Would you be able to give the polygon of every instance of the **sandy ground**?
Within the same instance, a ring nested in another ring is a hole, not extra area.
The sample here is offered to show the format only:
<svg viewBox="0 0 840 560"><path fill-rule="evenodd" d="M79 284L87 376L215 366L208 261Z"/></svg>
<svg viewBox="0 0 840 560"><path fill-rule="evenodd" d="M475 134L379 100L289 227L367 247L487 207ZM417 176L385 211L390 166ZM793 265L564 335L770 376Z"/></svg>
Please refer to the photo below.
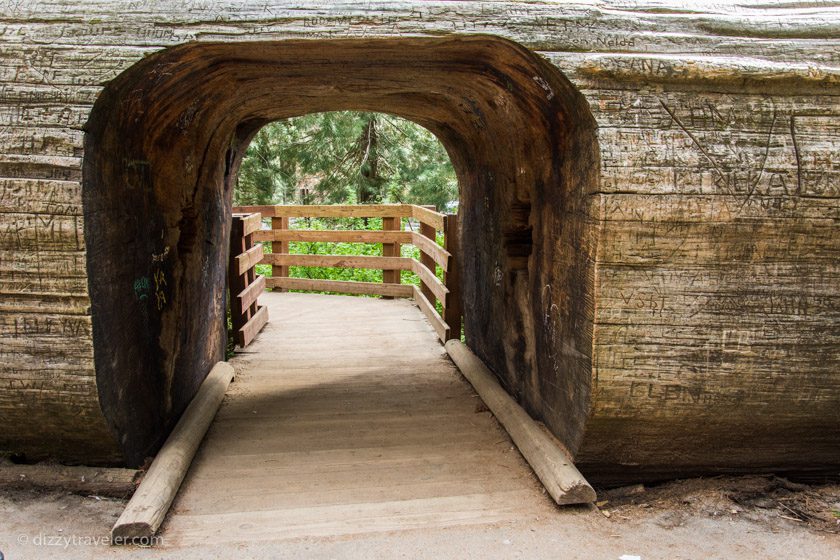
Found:
<svg viewBox="0 0 840 560"><path fill-rule="evenodd" d="M416 530L386 533L373 533L338 539L304 539L251 542L183 548L167 546L165 530L154 548L107 546L108 531L126 503L118 499L31 490L0 490L0 549L7 560L57 557L86 559L157 558L193 559L220 558L426 558L631 559L719 559L748 558L821 560L840 558L840 485L802 486L772 477L742 477L685 480L650 488L633 487L600 493L599 507L557 508L547 499L533 506L538 515L523 522L462 527L442 530Z"/></svg>

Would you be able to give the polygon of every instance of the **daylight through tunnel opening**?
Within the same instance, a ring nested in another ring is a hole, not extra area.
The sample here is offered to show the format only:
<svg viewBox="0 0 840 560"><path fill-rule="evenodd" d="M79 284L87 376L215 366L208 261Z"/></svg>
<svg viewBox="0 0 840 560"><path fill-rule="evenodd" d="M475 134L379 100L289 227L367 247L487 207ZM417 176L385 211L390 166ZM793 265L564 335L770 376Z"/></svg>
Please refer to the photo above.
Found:
<svg viewBox="0 0 840 560"><path fill-rule="evenodd" d="M317 112L351 110L391 113L419 124L441 139L459 179L462 256L458 264L463 286L467 342L526 408L545 423L573 453L580 441L590 407L595 221L590 219L598 184L599 162L594 120L583 97L558 70L534 53L510 41L481 35L436 39L335 40L186 44L151 55L111 81L98 98L86 128L83 198L97 381L101 405L128 464L138 466L159 447L213 364L225 356L225 279L233 184L244 151L253 135L268 122Z"/></svg>

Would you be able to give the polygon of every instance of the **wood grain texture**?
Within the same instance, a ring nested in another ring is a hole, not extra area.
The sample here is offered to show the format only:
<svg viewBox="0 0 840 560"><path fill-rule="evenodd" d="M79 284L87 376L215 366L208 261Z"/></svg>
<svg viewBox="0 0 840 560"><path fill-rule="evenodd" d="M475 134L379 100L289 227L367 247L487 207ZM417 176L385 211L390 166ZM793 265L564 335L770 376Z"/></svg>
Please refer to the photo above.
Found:
<svg viewBox="0 0 840 560"><path fill-rule="evenodd" d="M409 301L271 292L263 297L272 317L296 317L295 322L271 322L248 349L230 361L238 372L161 531L163 548L213 540L230 542L348 535L493 523L551 514L552 502L544 496L528 467L491 415L478 406L478 398L448 359L438 339L420 312Z"/></svg>
<svg viewBox="0 0 840 560"><path fill-rule="evenodd" d="M251 0L234 3L133 2L129 13L104 0L0 2L0 323L0 417L9 428L0 435L0 449L102 462L127 457L105 387L114 377L94 362L131 347L118 371L137 368L138 400L160 401L165 416L182 410L223 348L221 298L230 180L249 136L265 121L314 111L349 108L395 112L427 126L447 145L461 183L461 281L468 343L531 414L541 418L570 449L587 477L613 480L726 470L826 468L840 464L838 255L840 251L840 34L837 3L717 5L711 2L529 2L393 2L370 7L348 2L294 4ZM132 417L160 436L135 450L133 461L160 443L172 422L155 425L157 415ZM106 153L86 141L104 129L121 149ZM97 305L121 309L121 323L107 326L97 319ZM121 239L95 221L105 214L126 230ZM154 274L162 272L166 305L160 309ZM180 346L189 324L207 327ZM206 290L195 290L195 278L206 265ZM327 74L343 95L322 88ZM536 60L503 39L539 54Z"/></svg>

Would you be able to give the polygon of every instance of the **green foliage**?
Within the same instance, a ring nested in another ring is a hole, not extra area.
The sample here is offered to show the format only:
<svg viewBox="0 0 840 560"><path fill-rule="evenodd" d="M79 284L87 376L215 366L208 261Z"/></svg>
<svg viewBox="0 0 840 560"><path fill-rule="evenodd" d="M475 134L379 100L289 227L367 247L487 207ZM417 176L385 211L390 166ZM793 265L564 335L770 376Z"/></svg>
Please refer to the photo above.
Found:
<svg viewBox="0 0 840 560"><path fill-rule="evenodd" d="M234 205L303 204L404 203L436 206L440 210L450 210L457 202L457 179L445 149L433 134L415 123L383 113L333 112L313 114L268 124L257 133L243 158L234 195ZM332 255L382 255L382 244L292 242L289 250L291 254ZM289 276L297 278L382 282L382 270L305 267L290 267ZM359 218L325 219L293 219L291 229L339 229L382 230L382 220L378 218L363 219ZM419 285L419 277L410 271L401 271L401 283ZM412 245L402 245L402 255L419 259L420 251ZM271 265L260 264L255 268L258 275L271 276ZM265 252L271 252L271 243L265 243ZM443 271L438 267L437 276L443 280Z"/></svg>
<svg viewBox="0 0 840 560"><path fill-rule="evenodd" d="M376 243L294 242L289 243L289 254L367 256L382 256L382 243ZM382 271L375 269L362 269L290 266L289 276L297 278L340 280L366 282L382 282ZM382 231L382 218L365 219L361 218L306 218L293 220L290 229L323 230L361 230ZM402 244L401 256L420 260L420 250L412 245ZM401 283L409 285L420 285L419 277L411 271L403 270L401 274ZM257 264L255 273L271 278L271 264ZM444 282L444 271L438 266L436 272L438 278ZM272 253L272 243L264 243L264 253ZM437 243L442 246L444 241L443 234L437 233ZM442 312L442 308L437 301L438 312Z"/></svg>
<svg viewBox="0 0 840 560"><path fill-rule="evenodd" d="M364 255L371 256L382 255L382 244L364 243L302 242L293 242L289 244L291 254L328 255ZM299 278L339 280L367 282L382 282L382 270L316 267L296 267L290 267L290 277ZM296 221L292 227L296 229L326 230L333 229L358 230L382 230L382 218L369 218L366 224L364 219L358 218L327 219L321 218L311 218Z"/></svg>
<svg viewBox="0 0 840 560"><path fill-rule="evenodd" d="M435 136L419 125L392 115L346 111L313 114L268 124L259 131L252 141L242 162L234 195L234 205L259 204L323 204L392 202L434 205L441 210L449 208L457 201L457 180L447 153Z"/></svg>

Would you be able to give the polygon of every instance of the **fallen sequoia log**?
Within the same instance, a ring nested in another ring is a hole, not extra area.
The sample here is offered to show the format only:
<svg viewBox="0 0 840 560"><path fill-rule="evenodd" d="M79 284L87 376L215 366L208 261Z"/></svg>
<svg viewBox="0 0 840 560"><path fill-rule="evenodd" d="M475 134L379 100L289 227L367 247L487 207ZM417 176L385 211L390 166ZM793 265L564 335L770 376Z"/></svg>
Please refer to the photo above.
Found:
<svg viewBox="0 0 840 560"><path fill-rule="evenodd" d="M80 494L121 498L131 497L137 487L140 477L140 471L134 469L118 468L103 468L80 466L67 466L55 464L42 464L24 465L7 462L0 462L0 489L22 489L55 490Z"/></svg>
<svg viewBox="0 0 840 560"><path fill-rule="evenodd" d="M712 3L613 3L397 2L382 6L241 2L229 5L141 2L128 14L104 2L84 3L45 0L1 8L5 26L0 71L0 378L0 451L137 466L159 448L224 348L224 279L231 192L240 159L252 135L266 122L317 111L353 109L395 113L424 125L443 141L458 172L466 339L469 346L527 412L545 424L573 455L577 466L592 482L618 482L735 471L834 472L840 463L840 205L840 92L838 8L835 4L719 7Z"/></svg>

